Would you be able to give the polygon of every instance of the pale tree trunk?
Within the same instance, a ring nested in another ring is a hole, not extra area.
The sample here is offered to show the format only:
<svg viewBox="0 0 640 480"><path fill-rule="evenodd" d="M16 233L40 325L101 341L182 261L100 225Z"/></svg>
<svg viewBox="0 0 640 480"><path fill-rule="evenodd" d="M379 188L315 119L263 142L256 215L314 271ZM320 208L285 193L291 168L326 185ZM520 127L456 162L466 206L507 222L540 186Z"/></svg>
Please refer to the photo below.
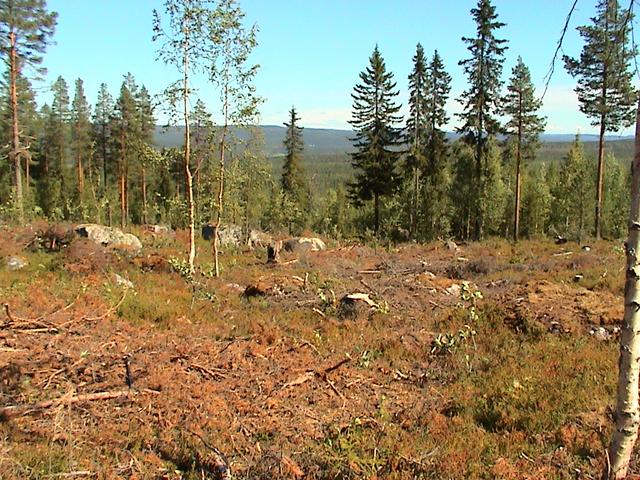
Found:
<svg viewBox="0 0 640 480"><path fill-rule="evenodd" d="M10 48L10 96L12 116L12 148L10 155L14 167L15 197L15 202L18 213L18 222L24 223L24 214L22 184L22 177L20 157L19 127L18 118L17 95L17 74L18 69L16 51L16 36L14 31L9 32Z"/></svg>
<svg viewBox="0 0 640 480"><path fill-rule="evenodd" d="M183 89L183 102L185 126L185 142L184 165L186 184L186 192L188 201L189 219L189 255L188 259L190 272L194 273L195 269L194 264L196 252L195 245L195 205L193 193L193 177L190 168L190 131L189 108L188 102L189 98L188 70L189 66L189 59L188 55L189 43L188 37L189 33L187 29L184 44L184 49L183 66L184 72Z"/></svg>
<svg viewBox="0 0 640 480"><path fill-rule="evenodd" d="M640 252L640 103L639 103L636 122L635 143L635 154L632 167L632 183L631 206L628 239L626 243L626 255L625 312L621 327L618 386L615 419L615 427L608 453L605 477L610 480L620 480L626 478L630 460L637 437L640 420L639 404L640 346L640 264L638 256Z"/></svg>
<svg viewBox="0 0 640 480"><path fill-rule="evenodd" d="M216 222L214 228L213 248L214 256L215 275L219 278L219 238L218 234L221 222L223 208L224 192L225 156L226 137L228 125L228 86L225 84L224 101L223 107L224 125L222 131L220 145L220 172L218 194L218 205Z"/></svg>
<svg viewBox="0 0 640 480"><path fill-rule="evenodd" d="M143 212L142 211L143 216L142 221L143 219L143 224L147 224L148 223L147 214L147 199L146 176L146 170L144 166L143 165L141 174L142 190Z"/></svg>

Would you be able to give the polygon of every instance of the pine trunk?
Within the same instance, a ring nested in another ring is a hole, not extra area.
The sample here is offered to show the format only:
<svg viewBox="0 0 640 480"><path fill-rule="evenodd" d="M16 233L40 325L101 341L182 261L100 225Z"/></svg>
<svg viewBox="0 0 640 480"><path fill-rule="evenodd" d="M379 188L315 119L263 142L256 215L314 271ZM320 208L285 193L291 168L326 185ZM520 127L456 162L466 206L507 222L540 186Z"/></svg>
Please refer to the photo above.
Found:
<svg viewBox="0 0 640 480"><path fill-rule="evenodd" d="M14 168L15 196L15 202L18 213L18 222L24 223L24 215L20 153L19 128L17 98L17 74L18 68L16 50L16 36L14 31L9 32L10 50L9 54L10 68L10 96L12 116L12 149L10 154Z"/></svg>
<svg viewBox="0 0 640 480"><path fill-rule="evenodd" d="M601 239L601 216L603 196L604 159L605 135L605 119L603 114L600 123L598 154L597 179L596 192L595 221L595 234L596 240Z"/></svg>
<svg viewBox="0 0 640 480"><path fill-rule="evenodd" d="M638 257L640 250L640 103L639 103L636 123L635 142L635 153L632 171L632 183L631 206L628 238L626 245L625 311L621 329L619 365L619 373L615 419L615 427L608 453L606 478L610 480L621 480L626 478L631 457L638 434L638 428L640 423L639 400L639 385L640 365L638 361L640 357L640 263Z"/></svg>
<svg viewBox="0 0 640 480"><path fill-rule="evenodd" d="M517 242L519 238L520 214L521 186L521 155L523 131L522 116L522 96L520 93L519 98L519 109L518 132L518 136L516 150L516 174L514 218L514 229L513 236L514 242Z"/></svg>
<svg viewBox="0 0 640 480"><path fill-rule="evenodd" d="M379 194L375 192L374 197L374 230L376 238L380 237L379 236Z"/></svg>

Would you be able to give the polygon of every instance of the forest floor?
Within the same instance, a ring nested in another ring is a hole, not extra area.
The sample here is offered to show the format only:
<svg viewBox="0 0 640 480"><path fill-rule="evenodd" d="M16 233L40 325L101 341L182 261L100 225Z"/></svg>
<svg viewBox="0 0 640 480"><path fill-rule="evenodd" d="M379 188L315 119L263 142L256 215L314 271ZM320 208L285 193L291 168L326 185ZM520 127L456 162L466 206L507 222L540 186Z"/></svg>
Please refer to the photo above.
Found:
<svg viewBox="0 0 640 480"><path fill-rule="evenodd" d="M185 233L162 236L137 231L144 245L141 255L108 249L78 239L60 251L25 249L36 227L0 228L0 257L18 255L29 263L19 270L0 269L0 352L0 479L86 478L173 479L218 478L220 451L236 479L552 479L599 478L605 462L617 376L617 325L623 313L624 254L620 243L598 242L588 252L575 243L486 241L451 250L442 243L376 248L355 244L330 244L328 250L284 257L279 265L266 265L264 250L223 252L221 278L212 277L210 245L199 242L198 273L191 279L175 259L186 256ZM340 301L351 293L367 294L372 303Z"/></svg>

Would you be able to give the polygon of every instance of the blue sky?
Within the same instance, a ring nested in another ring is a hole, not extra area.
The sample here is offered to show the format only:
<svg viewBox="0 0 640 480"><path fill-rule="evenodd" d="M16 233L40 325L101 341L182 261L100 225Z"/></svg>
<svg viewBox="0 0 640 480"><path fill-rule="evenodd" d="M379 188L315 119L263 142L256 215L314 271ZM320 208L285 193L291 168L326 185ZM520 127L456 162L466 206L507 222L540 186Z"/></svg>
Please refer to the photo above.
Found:
<svg viewBox="0 0 640 480"><path fill-rule="evenodd" d="M416 44L420 42L429 56L438 49L453 80L449 109L451 113L461 111L457 99L466 86L466 80L457 61L468 57L461 36L473 36L476 29L468 11L477 4L476 0L248 0L240 0L248 24L257 24L259 46L254 50L253 61L262 67L255 81L258 92L265 100L261 108L261 124L282 124L291 106L296 105L303 127L347 128L351 110L351 92L376 43L401 90L400 101L406 108L406 85ZM155 95L178 76L177 72L155 61L155 46L151 40L151 13L154 8L162 10L162 0L48 0L48 8L59 12L59 18L54 45L49 47L44 64L49 69L45 82L37 85L42 102L49 99L48 86L61 74L72 89L75 78L83 78L88 100L93 104L100 83L106 82L113 96L117 95L124 74L130 72ZM573 0L494 0L499 19L506 24L497 34L509 41L503 76L507 80L519 54L531 69L533 81L541 89L552 58L559 35ZM573 89L576 82L565 73L562 63L558 62L542 111L548 118L548 133L593 133L597 131L580 112ZM595 0L579 0L562 50L569 55L578 56L582 43L574 27L587 23L594 10ZM217 92L204 81L198 81L199 94L217 119ZM452 114L451 129L456 125Z"/></svg>

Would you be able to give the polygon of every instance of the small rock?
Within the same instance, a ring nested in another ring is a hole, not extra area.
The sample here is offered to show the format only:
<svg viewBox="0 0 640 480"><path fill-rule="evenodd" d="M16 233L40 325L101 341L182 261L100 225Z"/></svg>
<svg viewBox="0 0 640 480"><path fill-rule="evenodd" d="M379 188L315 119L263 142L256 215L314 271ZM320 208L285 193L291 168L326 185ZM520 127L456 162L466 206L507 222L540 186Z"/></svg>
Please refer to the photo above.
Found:
<svg viewBox="0 0 640 480"><path fill-rule="evenodd" d="M446 248L451 251L458 251L459 249L458 245L452 240L447 240L445 243Z"/></svg>
<svg viewBox="0 0 640 480"><path fill-rule="evenodd" d="M587 245L585 245L581 247L583 251L588 252L591 250L591 247Z"/></svg>
<svg viewBox="0 0 640 480"><path fill-rule="evenodd" d="M20 270L28 265L28 262L24 259L20 257L14 256L12 256L6 259L6 266L8 270L13 271L15 271Z"/></svg>
<svg viewBox="0 0 640 480"><path fill-rule="evenodd" d="M455 296L459 296L461 290L461 286L458 284L452 284L451 286L445 289L445 292L450 295Z"/></svg>
<svg viewBox="0 0 640 480"><path fill-rule="evenodd" d="M567 243L567 239L566 238L561 236L562 235L557 235L554 241L556 242L554 243L558 245L562 244L566 244Z"/></svg>
<svg viewBox="0 0 640 480"><path fill-rule="evenodd" d="M578 282L584 278L584 275L582 274L577 274L573 277L573 281L577 283Z"/></svg>
<svg viewBox="0 0 640 480"><path fill-rule="evenodd" d="M611 334L603 327L599 327L591 330L590 333L592 335L598 340L602 341L606 341L610 339L611 338Z"/></svg>
<svg viewBox="0 0 640 480"><path fill-rule="evenodd" d="M116 284L123 287L128 289L132 289L134 288L134 284L129 280L117 274L115 274L115 276Z"/></svg>

